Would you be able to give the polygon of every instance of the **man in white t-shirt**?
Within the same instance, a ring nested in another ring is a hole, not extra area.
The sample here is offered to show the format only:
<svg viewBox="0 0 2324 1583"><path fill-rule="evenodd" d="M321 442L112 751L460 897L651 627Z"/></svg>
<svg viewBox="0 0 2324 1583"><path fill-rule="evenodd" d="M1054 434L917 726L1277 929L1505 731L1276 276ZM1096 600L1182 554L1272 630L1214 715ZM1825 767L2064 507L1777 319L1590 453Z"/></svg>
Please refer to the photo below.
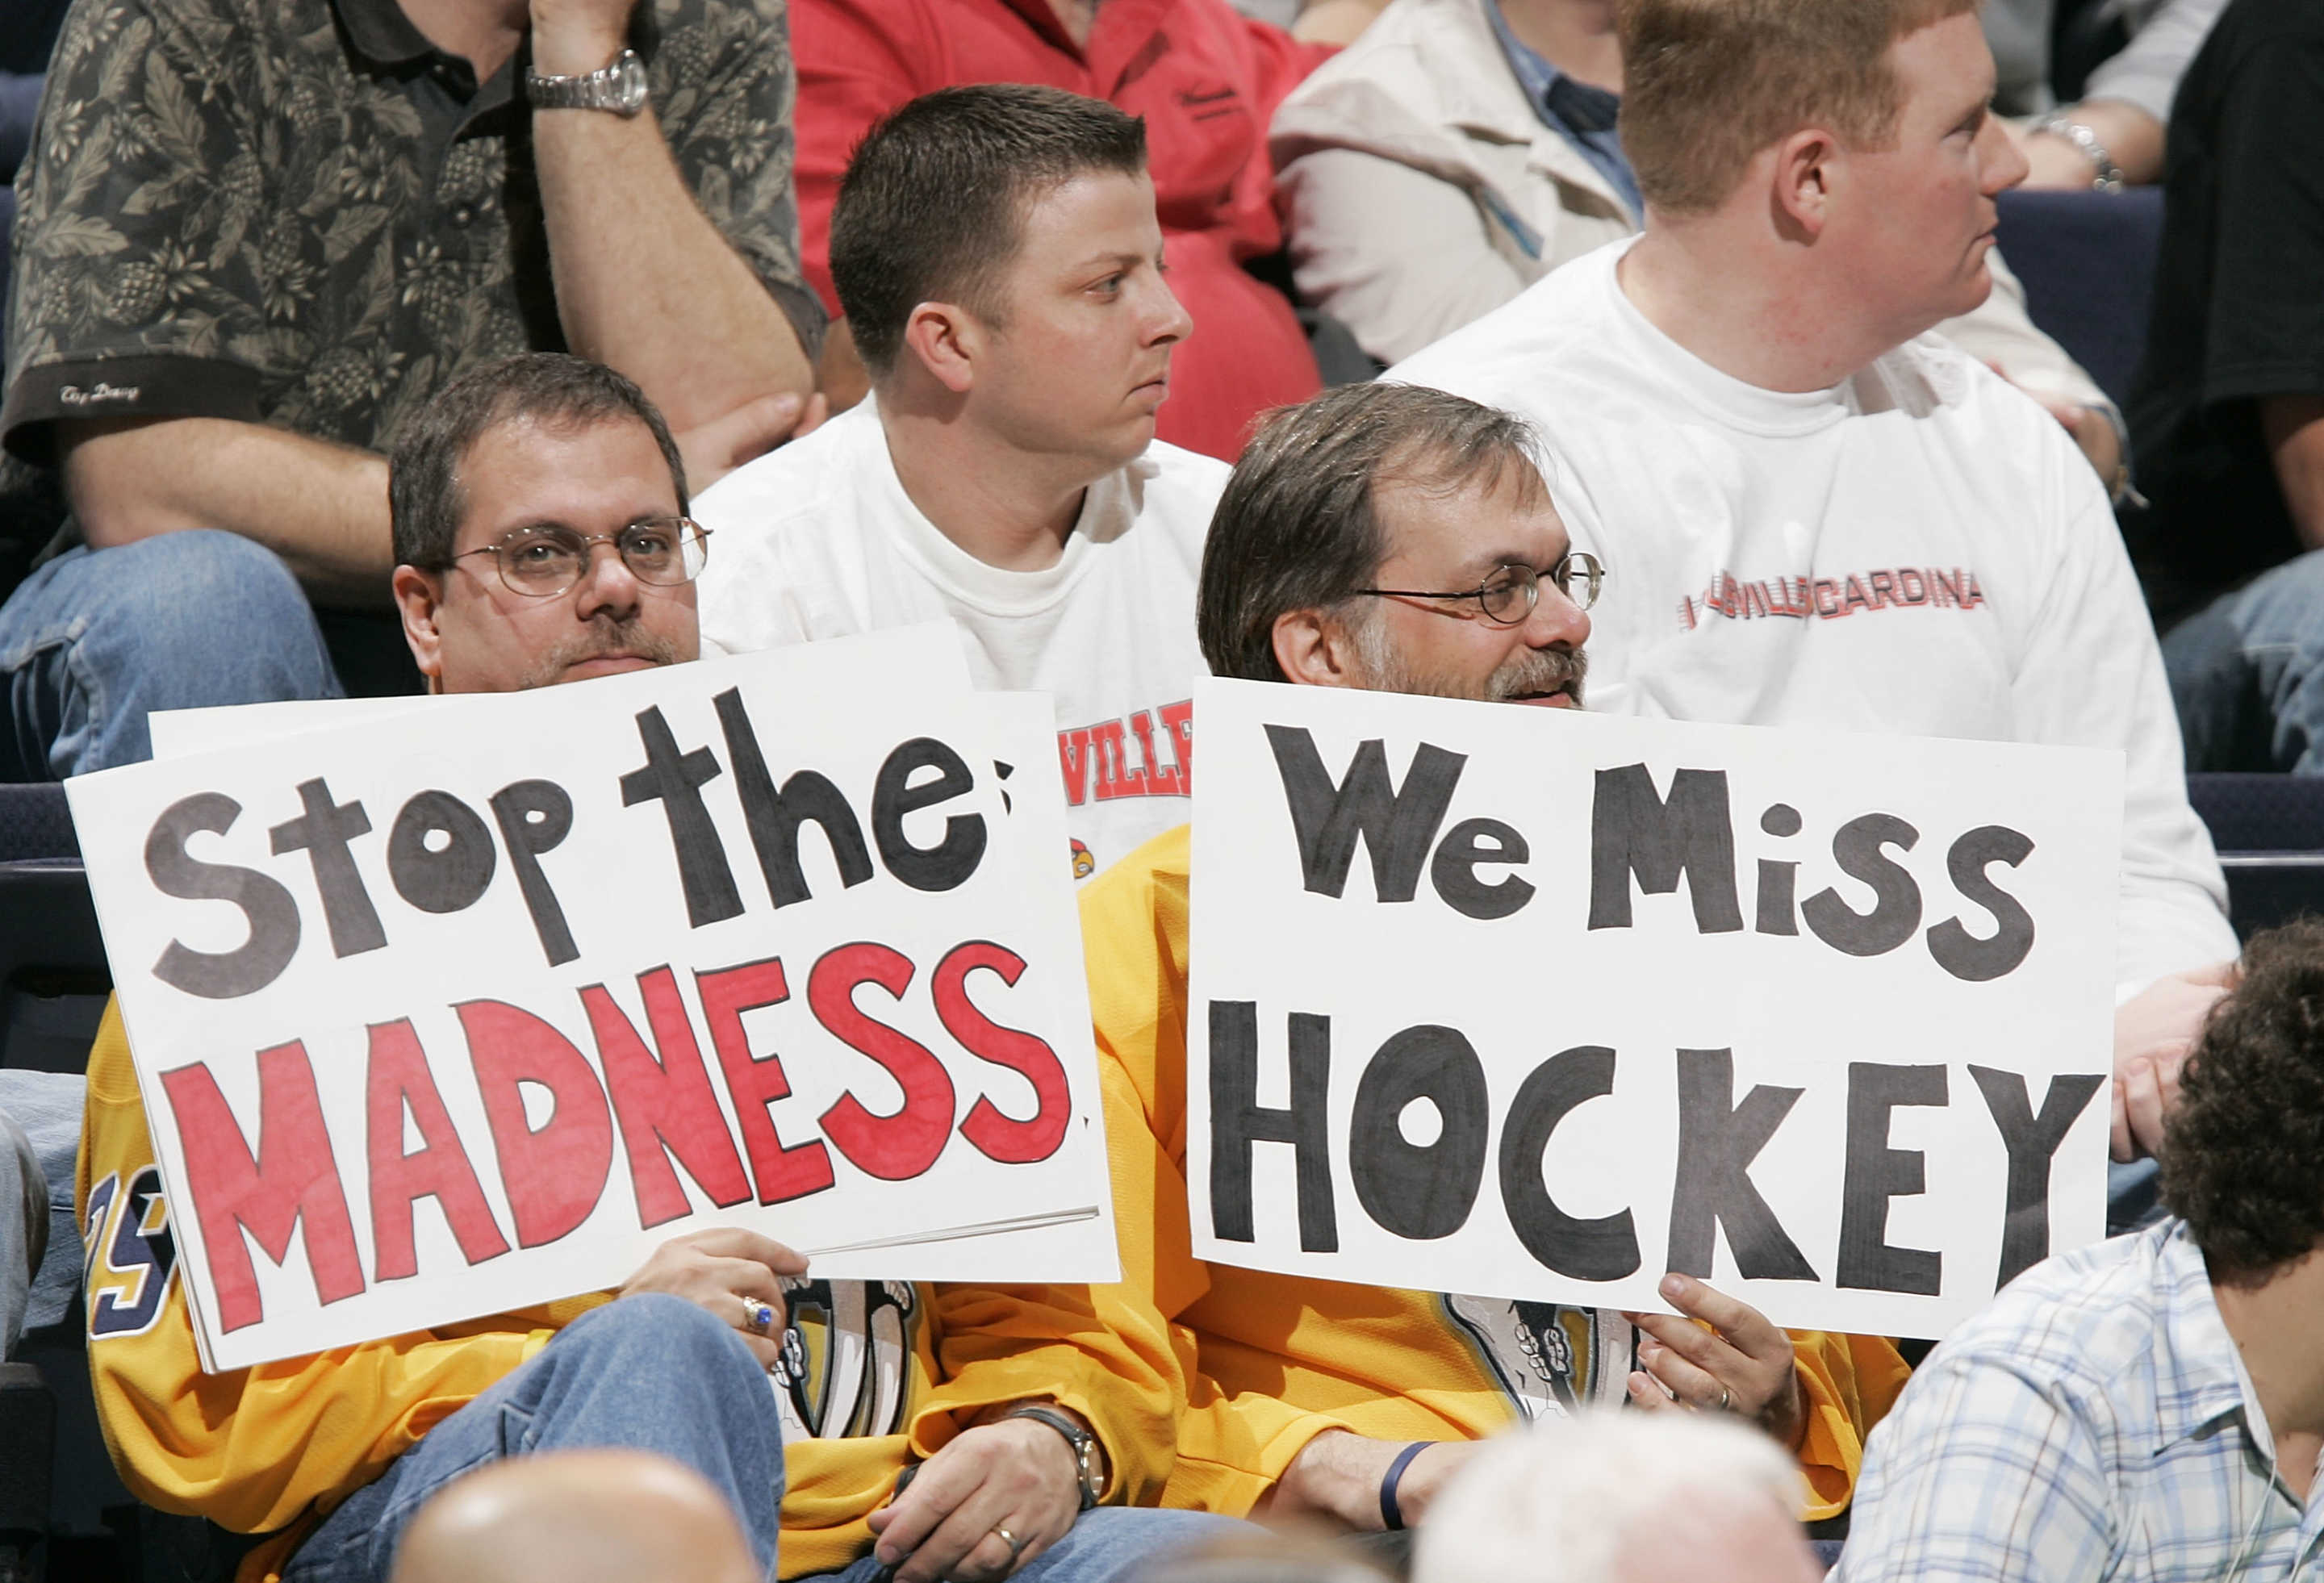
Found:
<svg viewBox="0 0 2324 1583"><path fill-rule="evenodd" d="M2116 1157L2153 1147L2186 1043L2235 950L2217 858L2183 792L2180 737L2152 631L2102 489L2061 428L2027 397L1927 330L1984 299L1997 196L2027 167L1987 109L1995 78L1973 0L1633 0L1619 12L1628 79L1620 130L1647 207L1644 235L1576 259L1503 308L1391 370L1389 378L1441 388L1534 418L1554 454L1550 486L1576 543L1606 563L1591 697L1600 709L1672 718L2086 745L2121 750L2127 760L2117 962L2124 997L2154 985L2117 1017Z"/></svg>
<svg viewBox="0 0 2324 1583"><path fill-rule="evenodd" d="M872 397L807 437L733 474L697 502L696 516L718 535L715 565L700 584L704 640L730 652L951 618L964 633L978 685L1054 695L1076 877L1087 875L1187 816L1193 762L1191 690L1203 667L1194 630L1194 590L1206 525L1229 471L1224 464L1153 441L1156 410L1167 394L1171 351L1193 328L1167 283L1142 123L1102 102L1041 87L989 85L938 90L903 106L872 132L853 158L834 213L831 272L872 382Z"/></svg>

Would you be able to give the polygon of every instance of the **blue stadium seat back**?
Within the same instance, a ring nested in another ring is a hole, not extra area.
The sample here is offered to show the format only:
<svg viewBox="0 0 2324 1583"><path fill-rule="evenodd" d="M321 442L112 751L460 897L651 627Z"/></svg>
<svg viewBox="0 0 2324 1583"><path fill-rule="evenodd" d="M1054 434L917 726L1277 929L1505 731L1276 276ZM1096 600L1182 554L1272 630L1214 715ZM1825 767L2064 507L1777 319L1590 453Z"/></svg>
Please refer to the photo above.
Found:
<svg viewBox="0 0 2324 1583"><path fill-rule="evenodd" d="M2163 196L2160 187L2141 187L2116 193L2015 190L2000 195L1998 240L2002 255L2024 285L2031 318L2085 368L2117 406L2125 406L2145 342L2163 219Z"/></svg>
<svg viewBox="0 0 2324 1583"><path fill-rule="evenodd" d="M2324 778L2266 774L2197 774L2187 777L2190 802L2209 829L2229 886L2230 917L2240 938L2303 914L2324 915Z"/></svg>
<svg viewBox="0 0 2324 1583"><path fill-rule="evenodd" d="M2187 776L2189 801L2210 832L2215 847L2223 853L2324 853L2324 778L2259 773L2209 773Z"/></svg>
<svg viewBox="0 0 2324 1583"><path fill-rule="evenodd" d="M83 1072L111 984L103 943L86 877L78 858L0 862L0 1066L72 1072Z"/></svg>
<svg viewBox="0 0 2324 1583"><path fill-rule="evenodd" d="M80 854L63 786L54 782L0 784L0 864L32 860L78 859Z"/></svg>

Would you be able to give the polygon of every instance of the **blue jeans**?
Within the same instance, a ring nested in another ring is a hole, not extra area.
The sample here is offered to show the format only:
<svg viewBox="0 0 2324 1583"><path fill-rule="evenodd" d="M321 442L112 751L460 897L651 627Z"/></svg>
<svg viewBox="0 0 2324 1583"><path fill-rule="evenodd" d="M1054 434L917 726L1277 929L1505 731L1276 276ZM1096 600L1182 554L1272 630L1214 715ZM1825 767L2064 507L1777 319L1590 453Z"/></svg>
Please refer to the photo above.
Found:
<svg viewBox="0 0 2324 1583"><path fill-rule="evenodd" d="M540 1354L440 1423L339 1507L301 1544L283 1573L283 1583L376 1583L388 1578L402 1530L429 1497L452 1480L503 1457L537 1451L613 1447L655 1451L696 1469L722 1492L741 1522L757 1559L772 1578L783 1486L779 1419L765 1374L733 1329L684 1298L651 1293L627 1297L592 1311L558 1332ZM1083 1515L1068 1535L1014 1576L1031 1583L1111 1583L1158 1551L1243 1527L1231 1519L1198 1513L1103 1508ZM869 1556L826 1577L866 1583L885 1570Z"/></svg>
<svg viewBox="0 0 2324 1583"><path fill-rule="evenodd" d="M333 1512L297 1551L283 1572L284 1583L384 1583L401 1532L427 1499L448 1482L503 1457L560 1450L624 1448L659 1453L695 1469L719 1489L732 1507L761 1567L772 1577L783 1484L779 1418L765 1372L733 1329L683 1297L647 1293L610 1302L562 1329L539 1354L441 1422Z"/></svg>
<svg viewBox="0 0 2324 1583"><path fill-rule="evenodd" d="M2324 551L2310 551L2216 599L2163 635L2161 647L2191 771L2260 771L2324 774Z"/></svg>
<svg viewBox="0 0 2324 1583"><path fill-rule="evenodd" d="M0 780L57 779L151 758L146 716L155 710L344 695L311 608L284 564L269 550L234 533L189 529L105 549L74 548L38 569L0 605L0 683L6 694L5 732L0 735Z"/></svg>
<svg viewBox="0 0 2324 1583"><path fill-rule="evenodd" d="M0 1359L11 1354L22 1331L55 1324L78 1309L83 1263L74 1210L75 1166L87 1089L81 1075L0 1068ZM31 1216L35 1206L45 1230L45 1256L34 1266L28 1256L36 1236Z"/></svg>
<svg viewBox="0 0 2324 1583"><path fill-rule="evenodd" d="M1132 1575L1167 1551L1249 1529L1242 1522L1211 1513L1104 1506L1082 1514L1064 1537L1010 1576L1010 1583L1111 1583ZM874 1583L889 1570L869 1555L847 1567L816 1576L839 1583Z"/></svg>

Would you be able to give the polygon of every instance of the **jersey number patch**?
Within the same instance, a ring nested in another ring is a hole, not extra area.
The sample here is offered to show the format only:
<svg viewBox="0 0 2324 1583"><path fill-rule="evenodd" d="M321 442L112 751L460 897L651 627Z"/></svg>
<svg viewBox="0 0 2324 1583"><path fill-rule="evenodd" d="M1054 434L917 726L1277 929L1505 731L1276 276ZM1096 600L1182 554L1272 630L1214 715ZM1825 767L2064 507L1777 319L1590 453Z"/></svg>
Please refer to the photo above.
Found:
<svg viewBox="0 0 2324 1583"><path fill-rule="evenodd" d="M177 1265L177 1252L158 1166L148 1164L128 1174L125 1186L119 1173L109 1174L90 1189L84 1228L85 1287L88 1296L88 1333L91 1340L148 1332L160 1318Z"/></svg>

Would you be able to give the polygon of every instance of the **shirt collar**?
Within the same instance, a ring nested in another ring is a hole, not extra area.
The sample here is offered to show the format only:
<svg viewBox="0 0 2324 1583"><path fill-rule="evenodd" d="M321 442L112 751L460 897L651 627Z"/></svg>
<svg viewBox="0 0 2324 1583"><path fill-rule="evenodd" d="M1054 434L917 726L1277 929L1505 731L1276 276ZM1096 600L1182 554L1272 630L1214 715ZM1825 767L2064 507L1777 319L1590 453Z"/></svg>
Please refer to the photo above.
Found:
<svg viewBox="0 0 2324 1583"><path fill-rule="evenodd" d="M2243 1414L2249 1432L2264 1437L2264 1417L2248 1396L2236 1348L2218 1307L2207 1265L2184 1221L2173 1219L2148 1234L2163 1238L2154 1269L2163 1317L2157 1339L2157 1452L2200 1435L2228 1416Z"/></svg>
<svg viewBox="0 0 2324 1583"><path fill-rule="evenodd" d="M435 53L435 47L402 12L396 0L331 0L341 23L354 49L369 61L381 66L395 66L423 60Z"/></svg>
<svg viewBox="0 0 2324 1583"><path fill-rule="evenodd" d="M1536 113L1545 115L1574 134L1610 133L1615 128L1619 102L1617 94L1572 78L1514 34L1497 0L1483 0L1485 12L1498 41Z"/></svg>

